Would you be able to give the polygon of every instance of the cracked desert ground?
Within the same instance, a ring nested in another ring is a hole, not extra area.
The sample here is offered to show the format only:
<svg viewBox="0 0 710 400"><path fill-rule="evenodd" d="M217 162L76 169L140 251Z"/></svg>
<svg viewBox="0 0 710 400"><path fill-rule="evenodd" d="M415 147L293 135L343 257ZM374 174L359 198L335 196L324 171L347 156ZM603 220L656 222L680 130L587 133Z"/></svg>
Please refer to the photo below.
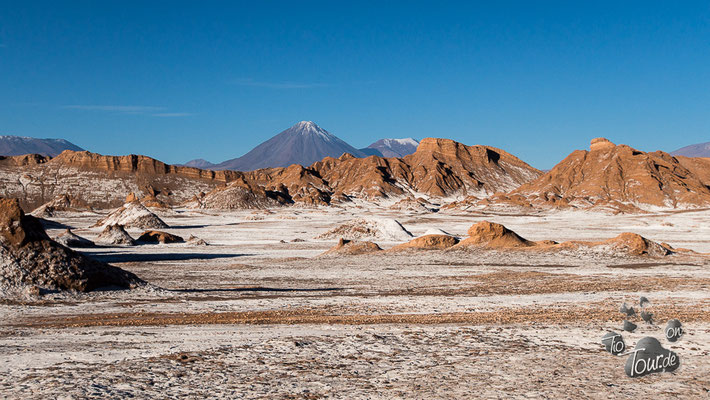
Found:
<svg viewBox="0 0 710 400"><path fill-rule="evenodd" d="M357 217L395 218L416 237L433 228L464 237L469 226L483 220L501 223L529 240L604 240L626 231L701 253L710 253L710 210L629 215L551 211L528 214L491 214L467 211L412 214L373 206L368 208L323 209L282 208L265 212L239 211L177 210L159 214L171 227L165 231L187 237L191 234L206 240L210 246L176 244L91 248L83 252L135 273L154 286L128 291L104 291L85 294L51 293L32 299L0 302L0 393L6 398L343 398L347 399L406 398L708 398L710 389L710 258L702 254L679 254L663 257L633 256L595 251L545 251L500 250L384 252L351 256L319 256L336 242L313 238L338 224ZM636 304L641 295L649 298L657 323L654 327L637 320L638 331L623 334L628 347L645 336L654 336L680 356L681 367L676 371L629 379L624 372L625 359L605 352L599 339L609 330L621 332L623 317L617 310L622 303ZM66 214L54 220L93 240L101 229L91 227L101 214ZM687 333L675 345L663 340L663 326L668 319L679 318ZM401 242L374 240L385 250ZM62 231L49 229L52 237ZM141 231L128 230L135 238Z"/></svg>

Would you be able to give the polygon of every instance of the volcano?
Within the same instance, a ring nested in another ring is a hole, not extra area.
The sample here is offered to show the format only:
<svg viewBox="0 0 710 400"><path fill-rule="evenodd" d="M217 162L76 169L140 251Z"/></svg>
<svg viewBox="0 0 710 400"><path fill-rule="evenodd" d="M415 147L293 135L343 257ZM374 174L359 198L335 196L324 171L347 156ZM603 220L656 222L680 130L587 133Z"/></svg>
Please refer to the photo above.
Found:
<svg viewBox="0 0 710 400"><path fill-rule="evenodd" d="M215 170L227 170L250 171L263 168L286 167L295 164L307 166L326 157L338 157L345 153L349 153L356 157L366 157L367 155L310 121L301 121L259 145L241 157L225 161L212 167Z"/></svg>

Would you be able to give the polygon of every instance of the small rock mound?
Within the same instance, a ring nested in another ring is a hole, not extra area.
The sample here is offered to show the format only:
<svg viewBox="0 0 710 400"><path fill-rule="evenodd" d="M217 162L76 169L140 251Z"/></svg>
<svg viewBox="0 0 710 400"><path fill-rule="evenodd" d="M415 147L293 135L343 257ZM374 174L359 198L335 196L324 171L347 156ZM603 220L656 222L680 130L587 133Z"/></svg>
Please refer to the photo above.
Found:
<svg viewBox="0 0 710 400"><path fill-rule="evenodd" d="M70 195L63 194L57 196L52 200L42 205L31 212L31 215L40 218L46 218L54 216L56 212L75 211L80 211L89 209L89 207L83 202Z"/></svg>
<svg viewBox="0 0 710 400"><path fill-rule="evenodd" d="M358 218L346 222L320 235L316 236L316 239L331 239L341 237L347 239L375 239L394 240L398 241L411 239L413 235L402 226L397 220L391 219L366 219Z"/></svg>
<svg viewBox="0 0 710 400"><path fill-rule="evenodd" d="M161 229L168 228L168 225L156 215L149 210L139 202L136 201L125 204L121 207L113 211L106 217L98 221L95 226L100 226L121 225L128 228L149 229Z"/></svg>
<svg viewBox="0 0 710 400"><path fill-rule="evenodd" d="M460 239L459 237L441 229L435 228L430 228L425 231L420 237L422 236L431 235L443 235L455 237L455 238Z"/></svg>
<svg viewBox="0 0 710 400"><path fill-rule="evenodd" d="M382 250L376 243L368 241L359 241L349 240L341 238L336 245L324 253L322 255L356 255L376 252Z"/></svg>
<svg viewBox="0 0 710 400"><path fill-rule="evenodd" d="M161 200L156 197L156 193L153 189L141 199L132 191L126 198L125 203L139 202L147 207L153 208L166 209L171 208L168 204Z"/></svg>
<svg viewBox="0 0 710 400"><path fill-rule="evenodd" d="M408 196L398 201L389 207L390 209L413 212L429 213L438 211L438 209L423 198L415 198L412 196Z"/></svg>
<svg viewBox="0 0 710 400"><path fill-rule="evenodd" d="M128 194L125 200L125 203L129 203L138 201L139 199L137 195L133 192L132 192Z"/></svg>
<svg viewBox="0 0 710 400"><path fill-rule="evenodd" d="M206 241L193 235L190 235L190 236L186 242L188 245L197 246L207 246L208 244Z"/></svg>
<svg viewBox="0 0 710 400"><path fill-rule="evenodd" d="M95 243L85 238L79 236L73 233L68 227L66 231L56 237L55 241L67 247L78 248L87 248L94 247Z"/></svg>
<svg viewBox="0 0 710 400"><path fill-rule="evenodd" d="M163 209L169 209L170 207L168 204L158 198L155 195L149 194L145 196L139 201L144 205L144 206L152 208Z"/></svg>
<svg viewBox="0 0 710 400"><path fill-rule="evenodd" d="M457 247L476 247L499 248L520 248L534 246L535 243L527 240L500 224L490 222L486 221L482 221L473 225L468 231L469 237L460 242Z"/></svg>
<svg viewBox="0 0 710 400"><path fill-rule="evenodd" d="M244 178L240 178L222 187L218 187L204 196L196 198L196 204L189 206L196 208L219 209L261 209L280 206L290 202L280 193L266 190L253 182Z"/></svg>
<svg viewBox="0 0 710 400"><path fill-rule="evenodd" d="M391 251L400 251L412 249L413 250L443 250L451 247L459 243L458 239L449 235L444 235L430 234L432 235L427 235L416 238L406 243L398 245L392 248Z"/></svg>
<svg viewBox="0 0 710 400"><path fill-rule="evenodd" d="M49 238L36 217L24 214L17 199L0 199L0 287L17 288L32 286L49 289L72 290L84 292L108 286L127 288L139 285L143 282L132 273L89 258L66 247Z"/></svg>
<svg viewBox="0 0 710 400"><path fill-rule="evenodd" d="M603 243L611 246L615 250L624 252L633 255L665 256L674 253L673 249L668 245L663 245L647 239L638 234L626 232L621 234L614 238L607 240Z"/></svg>
<svg viewBox="0 0 710 400"><path fill-rule="evenodd" d="M136 244L135 240L127 233L122 225L109 225L98 235L96 241L99 243L109 245L127 245L132 246Z"/></svg>
<svg viewBox="0 0 710 400"><path fill-rule="evenodd" d="M138 242L147 243L159 243L163 244L176 243L182 243L185 241L182 237L165 232L159 231L150 230L145 232L138 238Z"/></svg>

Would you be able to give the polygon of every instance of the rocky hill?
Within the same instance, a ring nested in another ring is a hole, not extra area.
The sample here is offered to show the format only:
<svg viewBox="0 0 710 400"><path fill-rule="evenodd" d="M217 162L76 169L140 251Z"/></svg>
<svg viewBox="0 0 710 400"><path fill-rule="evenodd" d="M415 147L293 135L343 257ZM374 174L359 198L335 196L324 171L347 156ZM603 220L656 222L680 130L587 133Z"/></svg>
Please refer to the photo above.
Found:
<svg viewBox="0 0 710 400"><path fill-rule="evenodd" d="M0 196L18 198L25 209L33 209L61 195L69 195L79 202L95 208L114 208L122 205L127 195L132 192L154 196L167 204L174 205L190 200L197 193L210 191L219 185L241 178L243 174L233 171L211 171L188 167L168 165L152 158L138 155L120 156L106 156L88 152L66 151L54 158L35 155L0 157Z"/></svg>
<svg viewBox="0 0 710 400"><path fill-rule="evenodd" d="M139 285L143 282L133 274L116 267L91 259L60 244L48 237L39 220L32 216L24 214L16 199L0 199L0 292L11 289L33 286L43 289L57 289L81 291L89 291L108 286L127 288Z"/></svg>
<svg viewBox="0 0 710 400"><path fill-rule="evenodd" d="M497 192L506 192L538 177L542 173L505 151L487 146L467 146L448 139L427 138L422 140L416 152L402 158L386 158L374 156L359 159L347 153L337 158L327 157L307 167L292 165L288 167L264 169L244 173L245 180L230 185L240 187L255 183L265 189L264 195L273 199L277 196L281 201L315 205L327 205L334 201L346 201L352 198L372 200L411 194L422 194L437 197L476 195L484 197ZM201 206L220 208L227 206L223 201L213 201L216 196L224 197L225 188L218 188L203 198Z"/></svg>
<svg viewBox="0 0 710 400"><path fill-rule="evenodd" d="M604 206L639 208L660 207L672 208L679 207L696 207L710 205L710 189L707 185L709 176L706 171L702 177L696 173L702 170L707 163L690 159L680 160L667 153L660 151L646 153L632 148L626 145L616 145L603 137L592 140L589 151L583 150L576 150L545 174L513 191L512 196L521 195L533 204L541 204L565 207L571 206L585 208Z"/></svg>

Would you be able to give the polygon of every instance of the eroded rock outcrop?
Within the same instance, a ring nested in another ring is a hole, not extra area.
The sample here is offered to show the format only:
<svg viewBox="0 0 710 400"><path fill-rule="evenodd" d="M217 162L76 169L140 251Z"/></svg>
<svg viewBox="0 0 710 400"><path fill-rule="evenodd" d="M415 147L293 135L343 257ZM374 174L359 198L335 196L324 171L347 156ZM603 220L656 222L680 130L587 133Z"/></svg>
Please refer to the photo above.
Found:
<svg viewBox="0 0 710 400"><path fill-rule="evenodd" d="M710 205L710 189L701 178L688 168L694 162L682 162L667 153L659 151L646 153L624 145L616 145L604 138L597 138L592 141L589 151L579 150L572 153L548 172L537 179L523 185L511 193L515 195L520 195L532 203L543 206L588 208L599 207L609 207L624 211L631 211L651 207L698 207Z"/></svg>
<svg viewBox="0 0 710 400"><path fill-rule="evenodd" d="M31 214L36 217L44 218L53 217L58 212L75 212L86 211L91 209L87 204L73 195L65 194L60 194L50 201L33 210Z"/></svg>
<svg viewBox="0 0 710 400"><path fill-rule="evenodd" d="M409 242L398 245L390 249L390 251L423 250L442 250L450 248L459 243L459 239L450 235L434 234L426 235L413 239Z"/></svg>
<svg viewBox="0 0 710 400"><path fill-rule="evenodd" d="M316 239L331 239L341 237L347 239L372 239L395 240L409 240L413 235L403 227L397 220L385 218L372 219L356 218L358 219L349 220L326 232L317 236Z"/></svg>
<svg viewBox="0 0 710 400"><path fill-rule="evenodd" d="M642 256L660 257L670 255L680 251L692 253L692 251L685 249L677 250L665 243L660 244L634 233L622 233L611 239L599 241L570 241L559 243L552 240L529 241L503 225L486 221L482 221L473 225L468 231L469 236L450 249L465 249L469 248L503 250L568 251L590 251L603 253L611 255Z"/></svg>
<svg viewBox="0 0 710 400"><path fill-rule="evenodd" d="M132 287L143 283L134 274L87 257L68 248L50 239L37 219L30 215L25 215L16 199L0 199L0 287L19 287L31 285L47 289L75 290L84 292L99 288L112 286L126 288Z"/></svg>
<svg viewBox="0 0 710 400"><path fill-rule="evenodd" d="M112 212L107 216L96 223L95 226L101 226L120 225L124 227L142 229L163 229L169 227L166 223L156 215L145 207L138 201L132 201L125 204Z"/></svg>
<svg viewBox="0 0 710 400"><path fill-rule="evenodd" d="M85 238L79 236L73 233L68 227L65 232L62 233L55 238L55 241L67 247L74 248L87 248L94 247L95 243Z"/></svg>
<svg viewBox="0 0 710 400"><path fill-rule="evenodd" d="M363 241L349 240L341 238L335 246L322 254L325 255L356 255L372 253L382 251L382 250L376 243L369 241Z"/></svg>
<svg viewBox="0 0 710 400"><path fill-rule="evenodd" d="M96 238L96 242L101 244L108 245L124 245L131 246L136 245L136 241L127 233L122 225L107 225L104 229Z"/></svg>
<svg viewBox="0 0 710 400"><path fill-rule="evenodd" d="M456 247L468 247L505 248L519 248L535 246L536 243L523 238L516 233L502 225L486 221L482 221L473 225L468 231L469 237L460 242Z"/></svg>
<svg viewBox="0 0 710 400"><path fill-rule="evenodd" d="M159 231L150 230L142 233L138 239L138 242L145 243L150 243L154 244L159 243L163 244L176 243L184 243L185 241L182 237L165 232Z"/></svg>

